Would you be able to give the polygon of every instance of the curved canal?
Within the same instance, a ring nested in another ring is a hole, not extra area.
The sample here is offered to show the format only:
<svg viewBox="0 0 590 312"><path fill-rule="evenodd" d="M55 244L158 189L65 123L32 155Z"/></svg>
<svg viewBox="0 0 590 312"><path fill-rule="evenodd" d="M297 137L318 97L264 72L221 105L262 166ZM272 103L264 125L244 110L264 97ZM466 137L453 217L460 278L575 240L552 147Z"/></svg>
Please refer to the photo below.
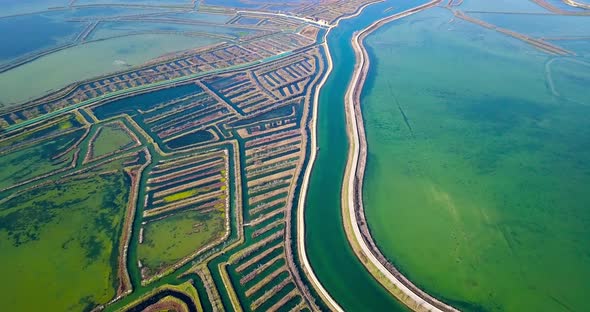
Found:
<svg viewBox="0 0 590 312"><path fill-rule="evenodd" d="M317 154L311 177L306 201L305 220L307 253L315 274L326 289L345 311L408 311L375 280L356 257L347 240L342 222L341 207L341 193L348 148L344 101L346 90L352 76L355 63L355 56L350 42L354 33L367 27L380 18L398 13L426 2L413 0L404 2L394 1L386 1L369 6L357 17L341 21L339 26L331 30L327 39L333 63L333 70L320 93L317 126L317 140L320 150Z"/></svg>

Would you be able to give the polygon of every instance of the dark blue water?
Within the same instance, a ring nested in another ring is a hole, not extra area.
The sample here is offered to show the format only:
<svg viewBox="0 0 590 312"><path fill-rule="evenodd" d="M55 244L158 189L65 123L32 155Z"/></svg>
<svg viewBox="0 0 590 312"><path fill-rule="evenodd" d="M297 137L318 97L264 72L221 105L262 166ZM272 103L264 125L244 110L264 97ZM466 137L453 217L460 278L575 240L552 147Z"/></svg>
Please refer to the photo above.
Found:
<svg viewBox="0 0 590 312"><path fill-rule="evenodd" d="M26 15L0 19L0 61L17 58L30 53L41 50L49 49L73 40L78 33L84 29L85 25L82 23L59 21L42 15Z"/></svg>

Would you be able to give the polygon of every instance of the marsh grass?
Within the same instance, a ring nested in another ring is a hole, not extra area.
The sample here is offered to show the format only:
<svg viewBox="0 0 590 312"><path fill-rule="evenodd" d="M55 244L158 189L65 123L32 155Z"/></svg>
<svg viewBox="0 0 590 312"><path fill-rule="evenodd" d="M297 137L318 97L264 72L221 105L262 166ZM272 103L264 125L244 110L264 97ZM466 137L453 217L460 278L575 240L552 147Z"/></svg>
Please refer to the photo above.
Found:
<svg viewBox="0 0 590 312"><path fill-rule="evenodd" d="M215 210L207 211L189 210L165 218L157 221L147 223L144 228L144 242L138 246L138 256L144 267L148 269L150 273L154 273L177 262L187 256L216 239L222 237L225 231L225 210Z"/></svg>
<svg viewBox="0 0 590 312"><path fill-rule="evenodd" d="M116 271L117 245L128 194L125 176L121 172L112 175L60 182L25 193L9 201L0 204L0 253L3 265L0 270L4 280L0 289L3 309L15 311L40 311L50 307L56 310L88 310L99 304L108 302L115 294L117 282ZM35 300L31 300L31 294L35 295Z"/></svg>
<svg viewBox="0 0 590 312"><path fill-rule="evenodd" d="M80 138L84 132L82 129L38 144L29 146L15 150L6 154L0 155L0 184L0 188L5 188L13 185L51 172L58 169L64 168L71 164L68 160L73 157L73 151L66 154L59 159L51 159L55 156L66 150Z"/></svg>
<svg viewBox="0 0 590 312"><path fill-rule="evenodd" d="M109 154L133 145L135 142L131 136L127 132L121 128L122 126L118 124L107 124L100 128L100 132L96 138L92 145L92 152L93 158L100 158L101 156Z"/></svg>

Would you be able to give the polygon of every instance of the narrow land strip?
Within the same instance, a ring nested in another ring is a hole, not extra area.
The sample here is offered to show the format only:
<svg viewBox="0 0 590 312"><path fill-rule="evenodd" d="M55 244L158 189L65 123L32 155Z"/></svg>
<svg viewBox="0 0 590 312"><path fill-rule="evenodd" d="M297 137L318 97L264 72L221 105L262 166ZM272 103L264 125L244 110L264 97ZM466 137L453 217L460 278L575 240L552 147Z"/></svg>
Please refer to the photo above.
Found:
<svg viewBox="0 0 590 312"><path fill-rule="evenodd" d="M305 170L302 186L300 191L297 212L297 246L302 268L303 271L318 294L332 311L342 312L343 310L335 300L330 295L320 282L315 274L307 256L305 244L305 207L307 191L317 152L317 128L319 96L321 90L325 84L333 68L332 60L329 48L327 42L328 35L332 28L330 28L324 36L322 46L326 55L327 67L322 79L316 88L314 95L313 102L312 117L309 126L311 133L311 137L310 156L309 163ZM343 17L335 23L336 27L342 19L352 18L358 16L366 7L378 1L365 4L354 14L349 16Z"/></svg>
<svg viewBox="0 0 590 312"><path fill-rule="evenodd" d="M561 1L565 3L570 6L580 8L588 10L590 10L590 4L583 3L578 1L570 0L563 0Z"/></svg>
<svg viewBox="0 0 590 312"><path fill-rule="evenodd" d="M369 232L365 218L362 200L362 185L367 155L367 149L360 104L360 95L368 73L369 65L368 53L362 43L365 38L374 31L389 22L406 17L439 4L443 0L434 0L428 3L380 20L355 35L352 42L356 57L356 63L352 79L347 92L345 101L346 107L348 133L350 145L342 195L343 219L348 239L357 255L373 276L401 301L414 311L458 311L458 310L440 301L421 290L405 277L391 264L385 258L378 249Z"/></svg>
<svg viewBox="0 0 590 312"><path fill-rule="evenodd" d="M317 292L326 304L334 311L344 311L329 294L319 281L314 273L307 256L305 244L305 217L304 213L305 201L311 173L316 156L317 138L316 132L317 118L317 113L319 98L319 93L326 81L333 67L329 49L325 41L323 45L328 63L328 67L321 82L317 87L313 102L313 116L310 123L311 133L310 161L306 169L302 186L300 193L297 212L297 243L298 251L301 261L301 265L304 272Z"/></svg>

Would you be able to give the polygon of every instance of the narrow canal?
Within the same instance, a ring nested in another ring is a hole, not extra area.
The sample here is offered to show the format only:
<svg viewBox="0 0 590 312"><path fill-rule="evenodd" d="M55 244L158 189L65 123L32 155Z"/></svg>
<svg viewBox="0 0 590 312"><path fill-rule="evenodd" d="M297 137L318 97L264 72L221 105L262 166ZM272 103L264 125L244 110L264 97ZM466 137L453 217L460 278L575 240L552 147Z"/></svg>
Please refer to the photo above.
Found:
<svg viewBox="0 0 590 312"><path fill-rule="evenodd" d="M423 0L393 1L389 0L369 6L357 17L341 21L340 25L332 30L327 38L334 67L320 94L317 129L319 151L310 180L305 211L306 233L306 244L309 260L317 277L333 298L347 311L408 311L375 280L356 257L347 240L342 223L341 204L341 191L348 149L344 101L346 90L351 78L355 63L355 57L351 42L354 32L364 29L380 18L398 13L427 2Z"/></svg>

